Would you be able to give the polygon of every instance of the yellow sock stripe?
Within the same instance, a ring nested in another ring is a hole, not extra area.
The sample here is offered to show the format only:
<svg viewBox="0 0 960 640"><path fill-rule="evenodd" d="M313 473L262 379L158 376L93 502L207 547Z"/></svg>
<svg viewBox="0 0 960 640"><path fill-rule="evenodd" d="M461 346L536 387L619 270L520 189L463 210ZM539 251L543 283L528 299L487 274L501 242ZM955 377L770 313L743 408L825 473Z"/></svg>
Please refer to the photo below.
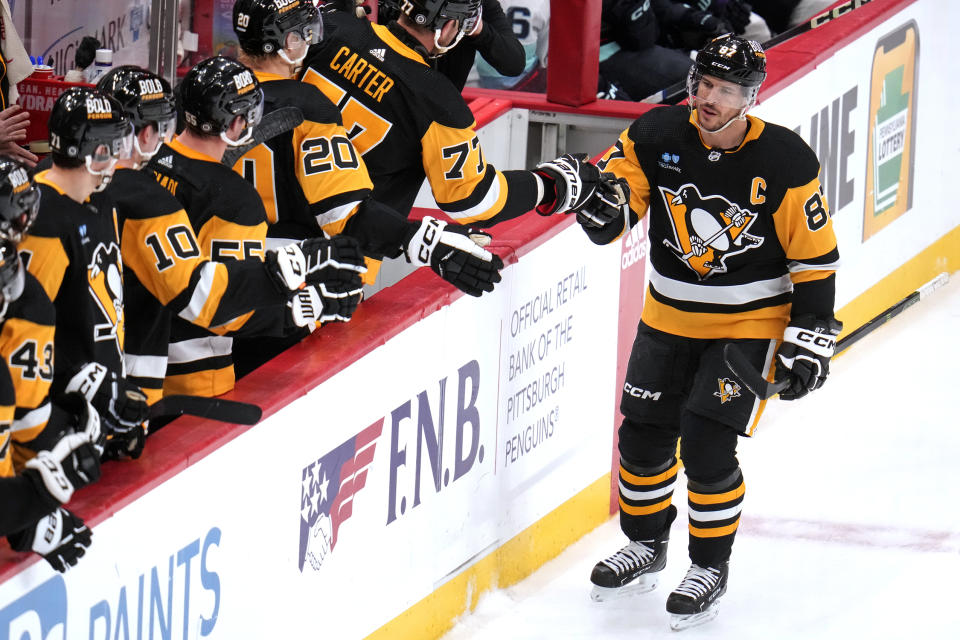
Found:
<svg viewBox="0 0 960 640"><path fill-rule="evenodd" d="M692 536L703 538L710 538L719 537L731 534L737 529L739 521L739 517L738 520L732 524L723 527L713 528L702 528L694 527L691 523L689 526L689 531Z"/></svg>
<svg viewBox="0 0 960 640"><path fill-rule="evenodd" d="M629 515L647 515L664 510L671 505L672 495L661 502L646 506L633 506L625 503L622 497L619 500L620 508Z"/></svg>
<svg viewBox="0 0 960 640"><path fill-rule="evenodd" d="M741 482L735 489L723 493L715 494L704 494L696 493L692 491L688 491L689 500L694 503L704 505L713 504L717 504L734 500L743 496L745 492L745 484Z"/></svg>
<svg viewBox="0 0 960 640"><path fill-rule="evenodd" d="M620 469L620 474L621 478L630 483L636 485L650 485L662 483L676 476L679 468L679 464L675 462L673 466L661 473L653 476L638 476L627 471L621 464Z"/></svg>

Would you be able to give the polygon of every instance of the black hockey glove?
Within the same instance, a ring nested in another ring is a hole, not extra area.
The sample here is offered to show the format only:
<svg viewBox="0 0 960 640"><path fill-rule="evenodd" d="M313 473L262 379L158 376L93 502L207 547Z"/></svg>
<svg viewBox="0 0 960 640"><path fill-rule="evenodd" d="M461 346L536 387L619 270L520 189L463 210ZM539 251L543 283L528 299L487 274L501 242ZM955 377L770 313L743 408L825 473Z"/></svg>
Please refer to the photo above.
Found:
<svg viewBox="0 0 960 640"><path fill-rule="evenodd" d="M736 34L743 34L750 22L752 9L752 6L743 0L727 0L719 8L718 15L729 23ZM721 4L715 0L715 5Z"/></svg>
<svg viewBox="0 0 960 640"><path fill-rule="evenodd" d="M318 322L346 322L350 320L363 296L362 281L358 273L349 271L338 271L337 275L338 279L307 286L296 292L288 303L292 321L294 325L307 328L312 332L316 327Z"/></svg>
<svg viewBox="0 0 960 640"><path fill-rule="evenodd" d="M134 432L143 430L143 423L149 418L149 409L146 397L140 388L96 362L90 362L72 377L65 390L69 392L78 392L84 396L99 413L107 439L112 440L115 435L125 439L132 436L140 437Z"/></svg>
<svg viewBox="0 0 960 640"><path fill-rule="evenodd" d="M306 284L317 284L341 277L337 273L344 270L359 273L366 273L366 266L362 250L354 239L347 236L337 236L333 238L311 238L266 252L265 261L269 271L282 290L297 291Z"/></svg>
<svg viewBox="0 0 960 640"><path fill-rule="evenodd" d="M69 502L75 490L98 480L101 474L100 461L103 450L103 440L99 415L86 399L76 392L62 395L57 404L77 416L76 432L63 436L51 450L41 451L25 464L23 474L29 478L39 490L45 491L62 504Z"/></svg>
<svg viewBox="0 0 960 640"><path fill-rule="evenodd" d="M592 197L586 201L576 215L577 222L585 229L597 230L605 228L619 220L621 226L625 223L630 194L630 190L626 179L617 177L611 173L602 173L600 177L597 187Z"/></svg>
<svg viewBox="0 0 960 640"><path fill-rule="evenodd" d="M578 210L592 195L599 179L600 171L596 166L589 162L586 154L566 154L556 159L538 164L533 171L542 179L545 193L536 207L537 213L544 216Z"/></svg>
<svg viewBox="0 0 960 640"><path fill-rule="evenodd" d="M496 283L501 281L500 271L504 266L500 257L483 248L489 244L491 237L484 232L459 225L448 224L427 215L420 223L413 223L404 244L404 252L408 263L419 266L428 266L442 278L469 295L476 297L493 290Z"/></svg>
<svg viewBox="0 0 960 640"><path fill-rule="evenodd" d="M32 551L44 557L55 570L62 573L77 563L91 543L92 532L80 518L61 507L41 519L34 525L8 536L11 548L16 551Z"/></svg>
<svg viewBox="0 0 960 640"><path fill-rule="evenodd" d="M829 373L829 362L835 351L837 337L842 329L842 323L833 318L825 320L809 314L803 314L792 319L785 331L783 341L776 354L776 368L775 381L788 380L790 385L779 393L781 400L792 400L797 399L822 386Z"/></svg>

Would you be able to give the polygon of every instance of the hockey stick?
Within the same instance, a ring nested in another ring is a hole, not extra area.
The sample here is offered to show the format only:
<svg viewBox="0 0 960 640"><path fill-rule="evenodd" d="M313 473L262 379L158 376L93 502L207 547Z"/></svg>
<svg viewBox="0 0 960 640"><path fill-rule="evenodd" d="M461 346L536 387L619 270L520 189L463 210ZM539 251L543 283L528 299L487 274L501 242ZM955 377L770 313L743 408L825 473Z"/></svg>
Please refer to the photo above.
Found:
<svg viewBox="0 0 960 640"><path fill-rule="evenodd" d="M705 247L709 246L721 236L735 226L733 222L730 223L718 231L702 243ZM695 255L695 251L692 250L680 256L682 260L686 260Z"/></svg>
<svg viewBox="0 0 960 640"><path fill-rule="evenodd" d="M872 1L873 0L847 0L834 7L814 16L809 20L794 26L764 42L761 46L766 50L789 39L817 28L855 10ZM680 101L686 94L686 78L669 86L645 98L641 102L646 103L659 104L663 103L674 104Z"/></svg>
<svg viewBox="0 0 960 640"><path fill-rule="evenodd" d="M842 352L878 327L943 286L949 281L949 273L943 272L936 277L888 308L837 342L836 354ZM790 384L786 379L773 382L766 381L760 371L756 370L742 351L733 342L724 346L724 360L734 374L738 376L745 386L761 400L766 400L786 388Z"/></svg>
<svg viewBox="0 0 960 640"><path fill-rule="evenodd" d="M233 424L254 425L261 419L262 411L257 405L230 400L187 395L171 395L164 397L150 407L149 418L154 419L161 417L175 417L181 415L192 415Z"/></svg>
<svg viewBox="0 0 960 640"><path fill-rule="evenodd" d="M232 167L240 157L256 146L297 127L304 121L304 116L300 109L294 106L286 106L278 108L263 115L260 122L254 128L252 140L243 146L228 148L224 154L221 162L227 166Z"/></svg>

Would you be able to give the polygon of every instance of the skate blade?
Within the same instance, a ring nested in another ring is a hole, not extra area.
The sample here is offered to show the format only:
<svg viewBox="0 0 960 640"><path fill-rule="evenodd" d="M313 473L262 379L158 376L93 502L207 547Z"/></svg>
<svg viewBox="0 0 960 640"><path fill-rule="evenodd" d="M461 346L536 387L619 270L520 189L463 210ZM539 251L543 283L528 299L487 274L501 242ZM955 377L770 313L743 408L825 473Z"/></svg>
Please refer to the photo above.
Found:
<svg viewBox="0 0 960 640"><path fill-rule="evenodd" d="M671 614L670 627L672 631L680 631L705 624L713 620L718 616L719 610L718 604L715 603L706 610L700 613L685 615L675 614Z"/></svg>
<svg viewBox="0 0 960 640"><path fill-rule="evenodd" d="M604 602L619 599L624 597L638 595L650 592L656 588L658 584L658 576L655 574L643 574L634 581L618 588L608 588L594 585L590 595L591 600L598 602Z"/></svg>

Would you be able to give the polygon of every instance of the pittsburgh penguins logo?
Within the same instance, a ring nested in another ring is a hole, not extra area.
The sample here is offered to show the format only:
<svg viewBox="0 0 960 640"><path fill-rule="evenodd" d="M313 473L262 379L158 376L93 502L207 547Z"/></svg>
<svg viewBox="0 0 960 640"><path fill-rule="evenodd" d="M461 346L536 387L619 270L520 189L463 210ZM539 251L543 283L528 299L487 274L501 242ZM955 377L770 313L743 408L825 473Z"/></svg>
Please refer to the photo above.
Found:
<svg viewBox="0 0 960 640"><path fill-rule="evenodd" d="M664 243L676 256L698 274L701 281L715 273L727 272L726 258L760 246L764 238L746 233L758 215L742 208L719 195L703 196L695 185L687 183L675 191L660 186L661 195L667 208L675 236L675 243L665 238Z"/></svg>
<svg viewBox="0 0 960 640"><path fill-rule="evenodd" d="M741 388L738 383L728 378L718 378L718 391L714 392L713 396L720 398L721 405L733 399L741 396Z"/></svg>
<svg viewBox="0 0 960 640"><path fill-rule="evenodd" d="M103 243L98 244L88 267L89 290L103 317L104 322L96 324L94 328L94 341L116 340L118 347L122 352L123 342L123 286L120 250L116 243L112 242L107 245Z"/></svg>

